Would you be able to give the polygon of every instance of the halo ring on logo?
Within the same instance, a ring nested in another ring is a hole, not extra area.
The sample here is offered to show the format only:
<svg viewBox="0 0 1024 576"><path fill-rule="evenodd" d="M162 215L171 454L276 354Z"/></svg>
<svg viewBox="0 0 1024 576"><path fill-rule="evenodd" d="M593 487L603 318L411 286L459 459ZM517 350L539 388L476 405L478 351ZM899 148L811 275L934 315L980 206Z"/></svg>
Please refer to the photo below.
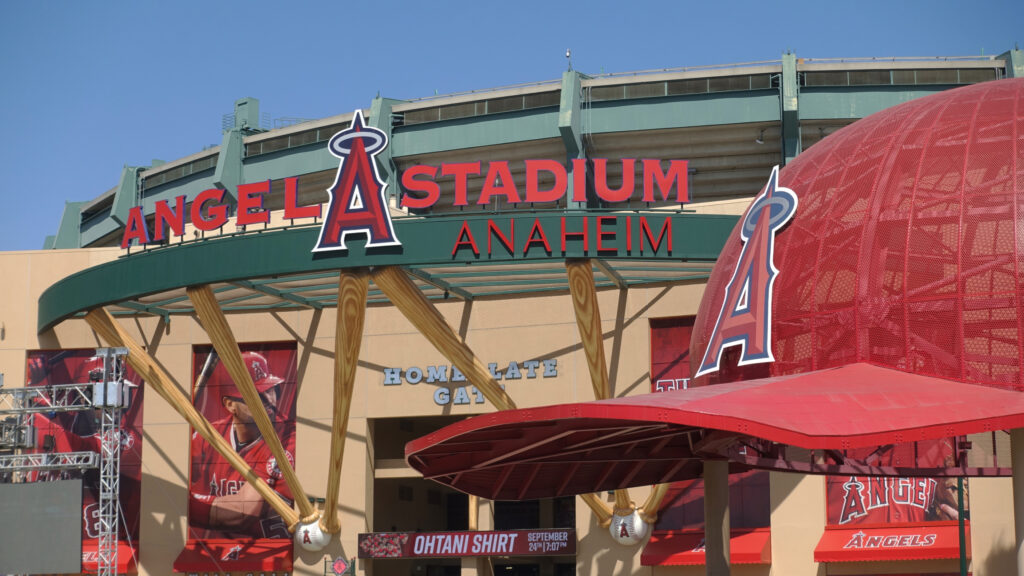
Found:
<svg viewBox="0 0 1024 576"><path fill-rule="evenodd" d="M383 135L373 130L350 131L346 130L333 136L329 143L329 148L333 154L340 157L347 156L351 153L351 146L346 147L343 145L351 140L363 138L367 154L371 154L383 148L385 144Z"/></svg>
<svg viewBox="0 0 1024 576"><path fill-rule="evenodd" d="M794 208L794 203L790 195L780 190L776 190L775 195L771 197L763 198L759 199L755 205L751 207L746 218L744 219L743 228L744 235L748 237L752 235L756 226L762 210L768 207L770 216L768 225L770 229L775 229L788 219Z"/></svg>

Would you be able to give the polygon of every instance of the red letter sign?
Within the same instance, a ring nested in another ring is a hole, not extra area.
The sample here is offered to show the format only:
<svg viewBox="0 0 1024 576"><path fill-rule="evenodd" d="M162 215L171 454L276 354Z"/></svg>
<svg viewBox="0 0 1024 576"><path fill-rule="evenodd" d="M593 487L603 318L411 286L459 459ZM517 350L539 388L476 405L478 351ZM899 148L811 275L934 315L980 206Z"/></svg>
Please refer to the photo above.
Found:
<svg viewBox="0 0 1024 576"><path fill-rule="evenodd" d="M329 142L329 150L341 160L334 185L328 190L331 196L328 212L314 252L346 249L345 238L347 234L363 234L367 236L366 248L401 245L395 234L384 194L386 184L380 177L372 157L387 145L387 136L382 130L365 126L361 112L357 110L354 115L350 127L335 134Z"/></svg>
<svg viewBox="0 0 1024 576"><path fill-rule="evenodd" d="M723 348L740 344L742 351L739 366L775 361L771 351L771 319L772 285L778 272L772 258L775 234L795 213L798 201L792 190L777 186L778 170L776 165L763 192L752 204L742 222L740 234L744 244L732 277L728 283L719 316L695 378L718 370Z"/></svg>

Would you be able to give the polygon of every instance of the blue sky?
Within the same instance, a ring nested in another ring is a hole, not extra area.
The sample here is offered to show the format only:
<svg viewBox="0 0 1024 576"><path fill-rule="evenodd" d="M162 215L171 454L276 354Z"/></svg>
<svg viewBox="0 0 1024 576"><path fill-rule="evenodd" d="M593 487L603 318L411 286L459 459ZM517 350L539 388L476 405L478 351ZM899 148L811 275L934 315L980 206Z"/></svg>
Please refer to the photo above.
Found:
<svg viewBox="0 0 1024 576"><path fill-rule="evenodd" d="M123 165L148 165L153 159L174 160L221 141L221 116L232 111L234 100L251 95L271 117L321 118L368 106L375 94L402 99L559 78L566 66L565 49L572 48L574 68L591 74L778 59L787 49L807 58L999 54L1024 41L1024 3L1019 0L840 2L831 1L631 2L472 2L234 2L74 1L4 0L0 12L0 250L38 249L57 230L65 201L91 200L117 184Z"/></svg>

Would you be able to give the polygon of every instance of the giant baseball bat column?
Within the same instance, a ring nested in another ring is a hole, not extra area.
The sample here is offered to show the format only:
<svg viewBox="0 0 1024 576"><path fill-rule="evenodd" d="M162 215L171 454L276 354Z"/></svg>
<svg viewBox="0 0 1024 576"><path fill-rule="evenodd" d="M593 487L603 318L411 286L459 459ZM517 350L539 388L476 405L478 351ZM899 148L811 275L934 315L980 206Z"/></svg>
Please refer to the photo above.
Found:
<svg viewBox="0 0 1024 576"><path fill-rule="evenodd" d="M658 515L658 511L662 502L668 491L669 484L658 484L653 486L647 499L641 508L643 520L649 524L653 525L657 521Z"/></svg>
<svg viewBox="0 0 1024 576"><path fill-rule="evenodd" d="M354 388L354 383L364 325L369 280L365 273L361 272L342 272L339 279L335 344L334 377L334 402L329 471L326 500L333 509L321 519L321 526L326 533L337 533L340 529L340 520L337 507L340 489L340 479L348 424Z"/></svg>
<svg viewBox="0 0 1024 576"><path fill-rule="evenodd" d="M442 316L398 266L387 266L374 269L372 275L373 281L399 310L417 329L423 335L466 376L467 380L474 386L499 410L515 409L515 404L503 389L495 381L488 370L465 343L461 341Z"/></svg>
<svg viewBox="0 0 1024 576"><path fill-rule="evenodd" d="M239 347L211 289L206 285L185 289L193 305L202 324L228 373L241 393L263 438L274 457L285 481L293 495L300 514L300 519L305 525L319 518L319 513L314 509L302 487L253 382L250 374L243 361Z"/></svg>
<svg viewBox="0 0 1024 576"><path fill-rule="evenodd" d="M595 395L598 400L611 398L610 385L603 343L601 320L591 264L588 259L582 260L567 260L565 264L567 270L568 282L581 342L585 353ZM620 489L615 491L615 514L622 516L632 513L634 509L628 490ZM600 524L604 526L611 520L605 503L595 497L583 499L598 516Z"/></svg>
<svg viewBox="0 0 1024 576"><path fill-rule="evenodd" d="M120 327L109 312L101 308L90 311L85 318L90 327L111 346L128 348L128 361L131 366L144 380L149 387L153 389L185 419L193 429L213 447L264 499L282 518L290 527L298 521L298 515L284 499L268 486L235 451L218 431L214 429L207 419L200 414L184 396L171 378L141 346L128 336Z"/></svg>

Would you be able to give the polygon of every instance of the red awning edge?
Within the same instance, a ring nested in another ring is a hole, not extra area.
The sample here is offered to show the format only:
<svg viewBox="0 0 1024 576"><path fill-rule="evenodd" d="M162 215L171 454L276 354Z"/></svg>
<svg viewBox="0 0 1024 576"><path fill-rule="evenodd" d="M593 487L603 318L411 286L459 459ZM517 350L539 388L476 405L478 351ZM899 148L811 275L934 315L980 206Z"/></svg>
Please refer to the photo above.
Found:
<svg viewBox="0 0 1024 576"><path fill-rule="evenodd" d="M291 572L293 567L293 545L291 539L190 539L173 564L173 570L180 573L273 572Z"/></svg>
<svg viewBox="0 0 1024 576"><path fill-rule="evenodd" d="M862 562L916 560L935 560L959 558L959 531L957 521L944 522L931 522L863 525L855 526L827 526L814 552L814 561L819 562ZM965 526L966 554L970 558L970 521Z"/></svg>
<svg viewBox="0 0 1024 576"><path fill-rule="evenodd" d="M704 531L700 529L688 529L686 530L662 530L654 531L641 556L641 566L698 565L706 564L704 545ZM767 565L771 564L771 537L770 528L762 528L730 530L730 564L756 564Z"/></svg>
<svg viewBox="0 0 1024 576"><path fill-rule="evenodd" d="M908 373L863 362L814 372L595 401L499 411L456 422L406 444L406 462L423 476L467 493L499 500L533 499L671 482L697 477L701 455L694 452L692 431L716 430L802 448L843 450L1024 427L1024 394L1010 390ZM793 471L784 459L760 458L757 467ZM913 476L930 475L928 471L914 474L913 464L895 475ZM621 446L630 445L632 460L623 461Z"/></svg>
<svg viewBox="0 0 1024 576"><path fill-rule="evenodd" d="M117 574L133 574L138 572L138 544L132 545L119 540L117 550L118 550L117 565ZM82 545L82 567L81 569L83 573L99 573L99 568L98 562L99 558L99 540L83 540Z"/></svg>

